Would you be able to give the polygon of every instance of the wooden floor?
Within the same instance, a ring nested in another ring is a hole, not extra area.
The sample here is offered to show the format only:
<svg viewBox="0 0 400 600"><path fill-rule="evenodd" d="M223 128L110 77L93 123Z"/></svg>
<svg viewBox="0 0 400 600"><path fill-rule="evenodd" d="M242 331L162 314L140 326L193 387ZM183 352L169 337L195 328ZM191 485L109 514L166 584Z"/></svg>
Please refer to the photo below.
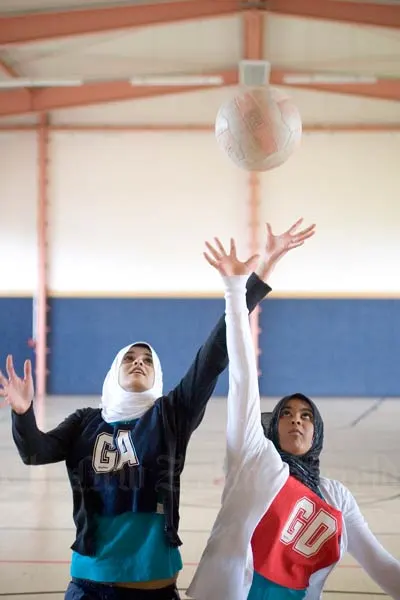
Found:
<svg viewBox="0 0 400 600"><path fill-rule="evenodd" d="M1 457L0 472L0 598L18 600L23 598L52 600L62 598L69 579L70 546L75 538L71 512L71 496L64 464L42 467L26 467L20 460L11 438L9 409L3 406L0 410ZM324 418L326 429L325 447L322 459L322 471L324 475L342 481L354 494L373 531L384 546L400 560L400 399L316 399ZM219 398L211 400L204 421L191 440L182 483L181 522L180 534L183 541L184 568L179 580L182 598L193 573L218 509L222 487L222 468L224 456L225 399ZM384 595L350 557L346 556L327 582L325 597L331 600L382 598ZM97 399L50 398L38 417L45 430L57 424L69 413L82 406L96 406ZM275 400L262 400L263 409L271 408Z"/></svg>

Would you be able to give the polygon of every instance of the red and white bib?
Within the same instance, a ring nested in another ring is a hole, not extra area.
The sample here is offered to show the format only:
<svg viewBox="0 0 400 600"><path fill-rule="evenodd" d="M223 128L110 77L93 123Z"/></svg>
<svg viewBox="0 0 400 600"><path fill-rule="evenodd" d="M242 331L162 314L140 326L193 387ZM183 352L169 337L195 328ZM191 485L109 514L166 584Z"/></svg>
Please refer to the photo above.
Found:
<svg viewBox="0 0 400 600"><path fill-rule="evenodd" d="M340 539L342 532L342 513L328 504L321 498L291 475L258 525L252 537L252 545L254 570L268 580L285 587L295 590L303 590L307 588L312 574L337 562L340 556Z"/></svg>

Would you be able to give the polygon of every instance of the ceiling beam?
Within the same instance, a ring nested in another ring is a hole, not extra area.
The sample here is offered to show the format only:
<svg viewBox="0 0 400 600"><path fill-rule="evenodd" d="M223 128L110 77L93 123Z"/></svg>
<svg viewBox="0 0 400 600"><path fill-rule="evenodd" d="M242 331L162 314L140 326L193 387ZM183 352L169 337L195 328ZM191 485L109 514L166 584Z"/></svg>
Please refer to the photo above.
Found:
<svg viewBox="0 0 400 600"><path fill-rule="evenodd" d="M244 58L247 60L262 60L264 55L264 20L265 16L263 12L256 10L247 10L243 16L243 25L244 29L243 33L244 49Z"/></svg>
<svg viewBox="0 0 400 600"><path fill-rule="evenodd" d="M19 75L17 71L12 67L8 64L8 61L0 56L0 72L1 72L5 75L7 79L15 79L19 77ZM21 91L25 97L26 101L29 102L31 97L31 91L28 89L23 89L19 91Z"/></svg>
<svg viewBox="0 0 400 600"><path fill-rule="evenodd" d="M313 82L312 79L315 73L284 70L278 69L273 69L271 75L270 84L275 85L293 88L355 96L379 100L400 101L400 79L395 79L372 78L365 77L365 81L341 83L327 83ZM297 82L296 83L290 82L289 77L309 77L310 81L305 83ZM329 75L335 76L335 73Z"/></svg>
<svg viewBox="0 0 400 600"><path fill-rule="evenodd" d="M200 85L132 86L127 80L118 82L90 83L75 87L49 88L32 89L29 95L26 89L17 89L0 91L0 116L5 116L52 111L60 109L72 108L128 100L136 100L167 95L214 89L220 86L210 85ZM304 83L288 84L286 80L287 75L306 76L312 76L313 73L291 71L272 67L270 77L270 84L292 88L342 94L375 99L380 99L396 101L400 101L400 79L380 79L373 83ZM238 85L238 69L232 69L220 72L204 74L208 76L220 75L222 82L221 87Z"/></svg>
<svg viewBox="0 0 400 600"><path fill-rule="evenodd" d="M238 11L238 0L180 0L153 4L144 4L94 8L32 13L24 13L0 18L0 46L17 45L44 40L98 33L148 26L159 25L190 20L206 19L233 14Z"/></svg>
<svg viewBox="0 0 400 600"><path fill-rule="evenodd" d="M377 26L398 29L400 25L400 5L392 4L379 4L332 0L251 0L246 8L245 3L237 0L180 0L161 3L89 8L17 14L0 17L0 46L18 45L45 40L97 33L178 22L227 16L247 10L256 10L291 16L327 20L360 25Z"/></svg>
<svg viewBox="0 0 400 600"><path fill-rule="evenodd" d="M248 3L255 8L245 8L245 4L234 0L180 0L154 4L143 4L128 6L101 7L59 11L27 13L0 17L0 46L16 45L52 39L139 27L226 16L248 10L257 10L298 17L327 20L358 25L367 25L397 29L400 27L400 5L392 4L380 4L326 0L256 0Z"/></svg>
<svg viewBox="0 0 400 600"><path fill-rule="evenodd" d="M142 133L177 132L181 133L204 132L213 132L215 129L215 124L180 124L158 125L153 123L136 125L132 124L120 124L116 125L104 124L78 124L71 123L59 125L48 125L49 132L72 132L77 133L81 132L96 133L118 132L119 133ZM400 132L400 123L383 123L379 122L363 123L358 123L330 123L316 124L310 123L303 124L303 132L326 132L351 133ZM0 133L5 132L24 132L37 131L39 125L23 124L11 124L3 123L0 119Z"/></svg>
<svg viewBox="0 0 400 600"><path fill-rule="evenodd" d="M4 74L9 78L15 78L19 77L18 73L9 65L8 65L7 61L6 61L0 57L0 71Z"/></svg>
<svg viewBox="0 0 400 600"><path fill-rule="evenodd" d="M127 100L135 100L201 90L213 89L219 86L211 85L196 85L132 86L128 80L118 82L90 83L81 86L60 88L56 87L33 89L30 100L26 99L25 90L9 90L0 92L0 116L5 116L39 112L101 104ZM237 69L217 73L222 79L222 86L235 85L238 80Z"/></svg>

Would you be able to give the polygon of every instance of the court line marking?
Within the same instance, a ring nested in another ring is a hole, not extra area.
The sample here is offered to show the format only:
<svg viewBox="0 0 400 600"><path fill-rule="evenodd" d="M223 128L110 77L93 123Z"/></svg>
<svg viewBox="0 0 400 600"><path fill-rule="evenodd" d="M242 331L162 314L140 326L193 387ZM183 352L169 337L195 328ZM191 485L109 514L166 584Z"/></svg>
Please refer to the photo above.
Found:
<svg viewBox="0 0 400 600"><path fill-rule="evenodd" d="M353 421L350 423L350 427L354 427L367 417L372 413L378 410L383 403L386 399L386 397L382 397L377 399L373 405L367 409L358 417Z"/></svg>

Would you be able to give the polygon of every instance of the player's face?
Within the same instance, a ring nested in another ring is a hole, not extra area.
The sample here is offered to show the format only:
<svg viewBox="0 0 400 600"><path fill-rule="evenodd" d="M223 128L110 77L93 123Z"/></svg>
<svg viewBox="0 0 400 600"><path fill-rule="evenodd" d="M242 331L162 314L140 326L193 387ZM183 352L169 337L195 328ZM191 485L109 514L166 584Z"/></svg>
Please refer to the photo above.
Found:
<svg viewBox="0 0 400 600"><path fill-rule="evenodd" d="M289 400L281 411L278 429L280 446L283 451L295 455L302 455L309 451L313 443L314 427L314 421L313 412L310 405L306 402L299 399L293 398Z"/></svg>
<svg viewBox="0 0 400 600"><path fill-rule="evenodd" d="M135 345L130 348L123 358L119 371L119 383L124 390L135 392L142 392L151 389L154 384L154 368L152 354L149 348L145 346Z"/></svg>

